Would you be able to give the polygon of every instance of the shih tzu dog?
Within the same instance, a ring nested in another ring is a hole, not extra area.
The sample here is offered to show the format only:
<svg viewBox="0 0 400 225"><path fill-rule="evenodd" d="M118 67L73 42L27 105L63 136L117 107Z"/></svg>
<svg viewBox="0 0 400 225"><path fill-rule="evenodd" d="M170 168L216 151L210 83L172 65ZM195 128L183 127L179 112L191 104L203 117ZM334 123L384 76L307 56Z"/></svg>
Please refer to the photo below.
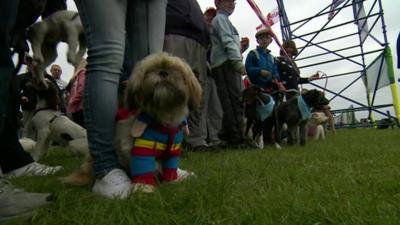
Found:
<svg viewBox="0 0 400 225"><path fill-rule="evenodd" d="M126 108L118 112L117 117L115 143L120 162L132 176L132 191L153 192L156 185L157 177L164 181L178 181L185 178L181 176L178 166L181 149L181 144L184 134L189 132L185 122L190 110L199 106L202 95L202 89L190 66L179 58L163 53L159 53L148 56L137 65L127 83L125 94L125 102ZM77 185L85 184L93 180L91 159L87 159L80 171L72 174L63 180L67 183Z"/></svg>

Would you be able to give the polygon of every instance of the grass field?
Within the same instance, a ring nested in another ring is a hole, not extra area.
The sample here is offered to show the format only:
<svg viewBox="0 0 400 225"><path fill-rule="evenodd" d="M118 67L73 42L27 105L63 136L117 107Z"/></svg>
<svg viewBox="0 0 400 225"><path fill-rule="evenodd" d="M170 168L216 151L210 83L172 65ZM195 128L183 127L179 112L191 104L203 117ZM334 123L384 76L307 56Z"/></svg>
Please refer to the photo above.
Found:
<svg viewBox="0 0 400 225"><path fill-rule="evenodd" d="M293 225L298 224L344 224L348 225L373 224L381 225L388 224L400 224L400 130L353 129L339 130L336 136L328 135L327 141L311 141L304 147L285 147L283 151L277 151L271 147L263 150L227 150L209 153L188 153L182 158L181 167L195 172L198 178L178 184L162 184L154 194L133 194L127 200L110 200L91 194L89 185L83 188L65 186L58 182L56 178L69 173L79 166L81 159L60 148L55 148L43 162L53 165L64 165L65 169L62 173L49 177L28 177L11 180L14 184L29 191L52 192L58 194L58 200L51 206L40 210L30 221L13 221L6 224L33 224L66 225L79 224L96 225L155 224L220 225L246 224L250 225L281 224Z"/></svg>

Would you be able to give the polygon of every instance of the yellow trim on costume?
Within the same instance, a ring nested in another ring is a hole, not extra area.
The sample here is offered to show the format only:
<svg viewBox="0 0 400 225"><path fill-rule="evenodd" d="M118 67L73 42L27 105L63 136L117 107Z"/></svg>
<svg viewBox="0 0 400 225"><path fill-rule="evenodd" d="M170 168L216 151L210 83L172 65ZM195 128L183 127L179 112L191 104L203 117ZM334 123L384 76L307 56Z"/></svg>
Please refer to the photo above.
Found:
<svg viewBox="0 0 400 225"><path fill-rule="evenodd" d="M162 151L166 150L167 146L167 144L162 143L154 141L143 139L136 139L134 145L136 147L140 147L152 149ZM181 144L173 144L171 148L171 151L181 150Z"/></svg>

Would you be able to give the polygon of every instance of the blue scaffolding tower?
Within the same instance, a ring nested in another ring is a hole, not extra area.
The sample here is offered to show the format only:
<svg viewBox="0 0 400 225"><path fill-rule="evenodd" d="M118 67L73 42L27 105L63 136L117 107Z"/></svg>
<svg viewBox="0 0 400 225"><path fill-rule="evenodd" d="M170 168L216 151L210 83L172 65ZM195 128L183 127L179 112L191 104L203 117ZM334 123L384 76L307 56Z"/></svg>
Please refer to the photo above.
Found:
<svg viewBox="0 0 400 225"><path fill-rule="evenodd" d="M384 17L381 0L369 0L367 5L367 0L345 0L333 11L331 10L334 3L328 5L320 11L309 17L290 22L287 16L283 0L277 0L280 16L281 31L283 40L295 40L298 46L299 52L295 59L298 68L302 70L315 71L324 70L323 68L328 66L337 68L335 74L329 73L317 82L309 83L315 87L324 90L328 97L333 102L340 99L356 106L352 109L344 108L333 108L332 113L338 113L351 111L362 111L367 112L369 119L373 120L373 112L398 121L398 117L391 115L387 109L394 106L396 111L396 103L380 104L376 101L376 97L379 86L379 82L383 65L385 51L389 51ZM367 86L368 82L375 82L374 90L365 89L366 99L360 100L356 99L351 89L355 86L358 90L361 82ZM375 77L376 81L367 79L368 66L379 57L382 58L379 69ZM341 70L337 72L339 67ZM381 26L378 26L379 21Z"/></svg>

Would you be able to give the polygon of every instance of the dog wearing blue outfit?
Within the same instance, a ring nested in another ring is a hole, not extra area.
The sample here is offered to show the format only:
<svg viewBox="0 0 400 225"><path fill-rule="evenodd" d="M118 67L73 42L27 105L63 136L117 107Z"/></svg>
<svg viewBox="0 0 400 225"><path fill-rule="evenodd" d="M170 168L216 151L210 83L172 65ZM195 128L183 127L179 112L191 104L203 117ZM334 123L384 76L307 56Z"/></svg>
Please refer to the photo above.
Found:
<svg viewBox="0 0 400 225"><path fill-rule="evenodd" d="M152 192L157 184L157 175L163 181L178 181L177 170L179 163L179 157L181 153L181 143L185 135L189 133L186 120L190 110L192 110L199 106L202 94L202 89L190 66L177 57L172 56L165 53L161 53L148 56L135 67L132 75L128 81L125 96L126 105L129 110L138 111L130 129L130 134L133 139L133 146L131 150L130 168L133 186L133 191Z"/></svg>

